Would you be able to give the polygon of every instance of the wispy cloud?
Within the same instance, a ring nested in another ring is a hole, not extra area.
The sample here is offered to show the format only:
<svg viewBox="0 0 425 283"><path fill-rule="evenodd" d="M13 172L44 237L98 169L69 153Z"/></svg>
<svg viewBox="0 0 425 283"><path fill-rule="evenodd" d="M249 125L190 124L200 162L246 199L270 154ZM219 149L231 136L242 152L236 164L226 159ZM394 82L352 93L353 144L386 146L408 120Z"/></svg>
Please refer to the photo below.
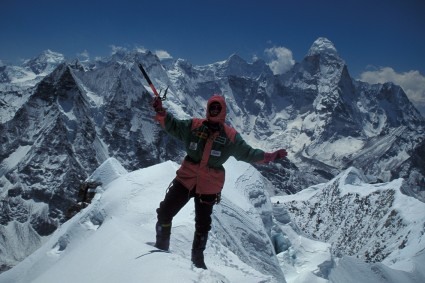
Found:
<svg viewBox="0 0 425 283"><path fill-rule="evenodd" d="M155 53L157 57L161 60L167 59L171 59L173 58L167 51L163 50L157 50L153 53Z"/></svg>
<svg viewBox="0 0 425 283"><path fill-rule="evenodd" d="M128 48L120 46L112 45L110 45L111 50L112 50L111 54L114 54L122 52L127 52L128 50Z"/></svg>
<svg viewBox="0 0 425 283"><path fill-rule="evenodd" d="M89 61L90 59L89 52L86 50L82 51L82 52L77 54L77 58L81 61Z"/></svg>
<svg viewBox="0 0 425 283"><path fill-rule="evenodd" d="M271 47L273 48L269 48L264 51L267 56L269 60L268 66L269 65L274 74L280 74L284 73L290 69L295 63L293 56L292 51L284 47Z"/></svg>
<svg viewBox="0 0 425 283"><path fill-rule="evenodd" d="M148 50L143 46L139 46L138 44L135 48L135 51L141 53L146 53Z"/></svg>
<svg viewBox="0 0 425 283"><path fill-rule="evenodd" d="M408 97L415 106L421 113L425 118L425 77L418 71L414 70L402 73L398 73L390 67L382 67L374 71L366 71L360 75L360 80L366 82L374 84L375 83L379 83L392 82L402 87Z"/></svg>

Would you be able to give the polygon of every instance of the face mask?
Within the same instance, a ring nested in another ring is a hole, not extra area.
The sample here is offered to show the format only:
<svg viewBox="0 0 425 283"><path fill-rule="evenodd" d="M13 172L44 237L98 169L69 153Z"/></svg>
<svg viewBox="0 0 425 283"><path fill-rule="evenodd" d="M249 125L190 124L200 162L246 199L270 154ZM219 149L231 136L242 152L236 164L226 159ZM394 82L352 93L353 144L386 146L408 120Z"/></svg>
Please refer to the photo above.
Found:
<svg viewBox="0 0 425 283"><path fill-rule="evenodd" d="M209 107L209 113L210 117L215 117L221 112L222 108L220 104L221 103L215 102L213 102Z"/></svg>

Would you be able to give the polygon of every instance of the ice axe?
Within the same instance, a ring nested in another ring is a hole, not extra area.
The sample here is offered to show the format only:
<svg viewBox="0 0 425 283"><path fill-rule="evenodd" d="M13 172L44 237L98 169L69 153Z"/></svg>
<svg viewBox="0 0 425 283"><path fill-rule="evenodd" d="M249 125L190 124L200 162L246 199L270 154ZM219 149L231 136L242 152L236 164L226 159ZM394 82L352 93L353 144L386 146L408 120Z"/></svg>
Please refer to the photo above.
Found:
<svg viewBox="0 0 425 283"><path fill-rule="evenodd" d="M147 73L143 67L141 63L138 64L138 65L144 77L148 83L153 92L155 96L160 98L162 101L166 99L166 95L168 90L168 85L163 96L161 98L161 91L158 93L155 87L149 77Z"/></svg>

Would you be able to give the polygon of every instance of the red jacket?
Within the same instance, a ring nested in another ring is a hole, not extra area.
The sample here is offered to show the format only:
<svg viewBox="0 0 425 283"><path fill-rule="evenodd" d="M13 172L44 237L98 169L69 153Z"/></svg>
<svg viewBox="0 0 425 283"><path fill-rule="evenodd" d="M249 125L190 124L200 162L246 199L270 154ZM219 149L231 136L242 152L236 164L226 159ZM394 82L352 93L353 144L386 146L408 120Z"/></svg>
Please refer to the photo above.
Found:
<svg viewBox="0 0 425 283"><path fill-rule="evenodd" d="M189 190L196 189L197 194L215 194L221 192L225 179L225 172L223 164L230 156L234 156L237 160L241 160L247 162L259 162L264 160L264 151L258 149L254 149L245 142L237 131L224 123L226 115L226 103L222 96L215 95L209 99L207 106L207 119L196 119L180 120L173 117L170 113L164 114L158 114L155 118L167 132L180 140L184 143L187 154L181 166L177 171L176 179L184 185ZM223 108L217 117L210 117L208 109L212 102L219 102ZM218 123L219 126L217 130L211 130L210 123Z"/></svg>

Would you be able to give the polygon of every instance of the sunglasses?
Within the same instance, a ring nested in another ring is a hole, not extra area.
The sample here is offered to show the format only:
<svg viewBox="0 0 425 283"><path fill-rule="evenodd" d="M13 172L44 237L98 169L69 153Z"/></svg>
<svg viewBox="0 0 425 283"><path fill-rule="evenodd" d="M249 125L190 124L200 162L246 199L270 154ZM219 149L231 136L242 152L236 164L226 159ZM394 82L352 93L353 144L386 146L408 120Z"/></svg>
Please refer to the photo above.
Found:
<svg viewBox="0 0 425 283"><path fill-rule="evenodd" d="M217 103L214 103L209 106L209 111L221 111L222 109L221 105Z"/></svg>

